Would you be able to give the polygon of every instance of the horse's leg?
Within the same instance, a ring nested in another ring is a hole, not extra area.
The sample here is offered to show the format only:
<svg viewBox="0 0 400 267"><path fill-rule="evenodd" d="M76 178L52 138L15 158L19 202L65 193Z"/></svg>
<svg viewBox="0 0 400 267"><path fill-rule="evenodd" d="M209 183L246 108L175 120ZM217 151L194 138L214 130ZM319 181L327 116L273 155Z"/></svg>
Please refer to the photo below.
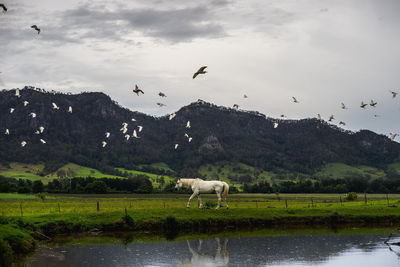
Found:
<svg viewBox="0 0 400 267"><path fill-rule="evenodd" d="M217 209L221 208L220 207L221 199L221 192L216 192L218 199L218 204L216 208Z"/></svg>
<svg viewBox="0 0 400 267"><path fill-rule="evenodd" d="M227 201L227 197L225 197L227 196L223 197L225 205L228 210L229 207Z"/></svg>
<svg viewBox="0 0 400 267"><path fill-rule="evenodd" d="M199 204L198 207L201 208L202 208L202 204L201 195L199 192L198 196L198 200Z"/></svg>
<svg viewBox="0 0 400 267"><path fill-rule="evenodd" d="M190 206L190 204L191 200L199 193L197 191L193 192L193 193L190 197L187 204L187 208L191 207Z"/></svg>

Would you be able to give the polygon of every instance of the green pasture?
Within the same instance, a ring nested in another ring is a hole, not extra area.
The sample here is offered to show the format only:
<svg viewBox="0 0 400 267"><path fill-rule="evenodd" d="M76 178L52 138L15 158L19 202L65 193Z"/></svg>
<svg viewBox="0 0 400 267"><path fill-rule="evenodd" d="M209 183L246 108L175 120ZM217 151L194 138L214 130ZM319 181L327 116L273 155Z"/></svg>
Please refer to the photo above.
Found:
<svg viewBox="0 0 400 267"><path fill-rule="evenodd" d="M321 171L317 172L315 176L319 178L341 178L350 177L358 175L372 179L382 178L386 178L386 174L381 170L373 167L367 166L358 166L356 167L344 164L345 163L329 163L324 166Z"/></svg>
<svg viewBox="0 0 400 267"><path fill-rule="evenodd" d="M325 214L335 212L348 214L383 215L400 215L400 194L389 194L387 199L385 194L374 194L366 195L367 199L365 204L364 195L359 195L358 201L345 201L343 196L334 194L233 194L228 196L229 210L222 209L216 212L212 209L197 209L197 198L193 200L190 210L185 208L189 195L183 194L168 194L134 195L130 194L118 195L50 195L43 201L32 195L6 194L0 194L0 213L4 216L22 216L26 217L47 216L60 216L78 214L92 214L114 213L119 214L126 208L134 214L140 214L142 220L149 216L153 218L155 214L165 216L169 214L176 216L190 216L192 212L201 214L205 212L208 217L210 211L223 214L223 216L245 216L251 209L253 215L261 214L268 215L287 214L288 209L296 212L294 214L306 216L321 213ZM217 199L215 195L207 194L202 196L203 204L209 202L216 203ZM100 211L97 213L97 201L99 201Z"/></svg>

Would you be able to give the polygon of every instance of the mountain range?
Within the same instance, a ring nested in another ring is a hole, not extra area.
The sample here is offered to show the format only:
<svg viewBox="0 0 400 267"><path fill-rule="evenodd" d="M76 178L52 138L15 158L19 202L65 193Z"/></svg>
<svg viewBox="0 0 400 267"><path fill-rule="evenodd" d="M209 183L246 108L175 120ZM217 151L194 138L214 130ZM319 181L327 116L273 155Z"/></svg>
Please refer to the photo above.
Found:
<svg viewBox="0 0 400 267"><path fill-rule="evenodd" d="M223 161L243 163L264 170L274 172L286 171L310 175L315 173L328 163L342 163L353 166L366 165L384 169L388 164L400 162L400 144L391 140L387 137L368 130L361 130L357 132L346 131L332 124L312 118L297 120L271 118L257 112L238 110L219 106L201 101L195 102L181 108L171 121L167 115L158 118L124 108L103 93L87 92L74 95L47 91L31 87L25 87L21 91L21 97L14 96L15 90L4 90L0 92L0 162L5 164L11 162L44 163L46 172L50 172L69 162L104 170L116 167L132 169L141 164L164 162L180 175L196 175L199 166ZM136 130L139 138L126 140L120 130L123 122L128 123L127 135ZM41 125L46 129L40 134L34 134ZM52 103L56 103L60 110L52 109ZM185 132L194 139L190 142L185 136ZM67 113L68 106L72 107L73 113ZM25 148L20 145L21 141L27 141ZM32 112L36 114L35 119L28 115ZM186 128L187 121L190 121L191 128ZM138 131L138 125L143 126L142 132ZM9 129L10 135L4 134L5 129ZM105 137L105 132L110 132L110 138ZM107 145L102 148L102 141L106 141ZM278 127L274 128L273 122L278 122ZM40 139L46 140L46 144L41 144ZM23 101L29 101L28 105L24 106ZM10 114L10 108L16 109ZM180 144L176 150L174 144Z"/></svg>

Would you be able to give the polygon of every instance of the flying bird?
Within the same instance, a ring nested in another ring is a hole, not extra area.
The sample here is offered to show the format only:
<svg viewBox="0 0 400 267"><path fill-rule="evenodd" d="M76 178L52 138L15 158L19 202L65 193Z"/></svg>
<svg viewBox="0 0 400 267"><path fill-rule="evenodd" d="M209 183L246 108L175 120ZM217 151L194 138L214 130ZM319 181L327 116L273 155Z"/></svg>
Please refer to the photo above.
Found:
<svg viewBox="0 0 400 267"><path fill-rule="evenodd" d="M141 138L137 136L137 134L136 130L134 130L131 137L134 138Z"/></svg>
<svg viewBox="0 0 400 267"><path fill-rule="evenodd" d="M67 111L68 113L72 113L72 107L70 105Z"/></svg>
<svg viewBox="0 0 400 267"><path fill-rule="evenodd" d="M346 123L342 121L341 121L340 120L339 125L344 125L345 127Z"/></svg>
<svg viewBox="0 0 400 267"><path fill-rule="evenodd" d="M123 122L122 125L123 128L127 128L128 124L129 123Z"/></svg>
<svg viewBox="0 0 400 267"><path fill-rule="evenodd" d="M362 101L360 106L361 108L365 108L368 104L366 104Z"/></svg>
<svg viewBox="0 0 400 267"><path fill-rule="evenodd" d="M40 34L40 30L41 32L40 27L39 29L37 25L32 25L31 28L35 29L38 33L39 34Z"/></svg>
<svg viewBox="0 0 400 267"><path fill-rule="evenodd" d="M30 116L33 118L37 117L36 116L36 113L31 112L29 115Z"/></svg>
<svg viewBox="0 0 400 267"><path fill-rule="evenodd" d="M249 98L248 97L245 93L243 97L245 98Z"/></svg>
<svg viewBox="0 0 400 267"><path fill-rule="evenodd" d="M171 120L177 115L174 113L170 114L169 115L169 120Z"/></svg>
<svg viewBox="0 0 400 267"><path fill-rule="evenodd" d="M281 114L280 117L283 118L286 116L283 114Z"/></svg>
<svg viewBox="0 0 400 267"><path fill-rule="evenodd" d="M186 133L183 135L187 138L189 138L189 135Z"/></svg>
<svg viewBox="0 0 400 267"><path fill-rule="evenodd" d="M43 132L45 128L42 126L40 126L39 129L40 133L44 133Z"/></svg>
<svg viewBox="0 0 400 267"><path fill-rule="evenodd" d="M128 129L126 128L122 128L120 129L124 135L125 133L126 135L126 133Z"/></svg>
<svg viewBox="0 0 400 267"><path fill-rule="evenodd" d="M341 103L341 108L343 109L347 109L347 108L344 103Z"/></svg>
<svg viewBox="0 0 400 267"><path fill-rule="evenodd" d="M394 91L390 91L392 95L392 98L395 98L396 97L398 93Z"/></svg>
<svg viewBox="0 0 400 267"><path fill-rule="evenodd" d="M188 140L188 142L191 142L192 141L192 137L189 137Z"/></svg>
<svg viewBox="0 0 400 267"><path fill-rule="evenodd" d="M30 103L27 101L23 101L24 108L25 107Z"/></svg>
<svg viewBox="0 0 400 267"><path fill-rule="evenodd" d="M37 135L41 134L40 133L39 129L38 131L37 129L34 133Z"/></svg>
<svg viewBox="0 0 400 267"><path fill-rule="evenodd" d="M110 134L110 132L106 132L105 135L106 138L109 138Z"/></svg>
<svg viewBox="0 0 400 267"><path fill-rule="evenodd" d="M53 101L52 106L54 110L59 110L59 108Z"/></svg>
<svg viewBox="0 0 400 267"><path fill-rule="evenodd" d="M334 115L332 115L330 116L328 121L331 122L334 120Z"/></svg>
<svg viewBox="0 0 400 267"><path fill-rule="evenodd" d="M42 144L46 144L46 141L42 139L40 139L40 141Z"/></svg>
<svg viewBox="0 0 400 267"><path fill-rule="evenodd" d="M141 132L143 128L143 126L138 126L138 132Z"/></svg>
<svg viewBox="0 0 400 267"><path fill-rule="evenodd" d="M187 123L185 127L187 128L191 128L190 123L190 121L187 121Z"/></svg>
<svg viewBox="0 0 400 267"><path fill-rule="evenodd" d="M8 9L7 8L2 2L0 5L0 6L3 10L4 13L7 12Z"/></svg>
<svg viewBox="0 0 400 267"><path fill-rule="evenodd" d="M320 114L317 114L317 120L319 121L323 120L322 119Z"/></svg>
<svg viewBox="0 0 400 267"><path fill-rule="evenodd" d="M138 89L140 88L136 85L135 84L135 89L133 89L133 92L137 94L139 97L139 93L145 94L144 93L141 89Z"/></svg>
<svg viewBox="0 0 400 267"><path fill-rule="evenodd" d="M103 149L107 144L107 142L103 141L101 142Z"/></svg>
<svg viewBox="0 0 400 267"><path fill-rule="evenodd" d="M23 147L28 143L26 141L22 141L21 144L22 148Z"/></svg>
<svg viewBox="0 0 400 267"><path fill-rule="evenodd" d="M374 102L372 99L370 102L370 106L375 107L377 104L377 102Z"/></svg>
<svg viewBox="0 0 400 267"><path fill-rule="evenodd" d="M398 134L396 133L389 133L390 137L390 138L393 142L394 140Z"/></svg>
<svg viewBox="0 0 400 267"><path fill-rule="evenodd" d="M10 134L9 129L6 129L4 134L7 135L9 135Z"/></svg>
<svg viewBox="0 0 400 267"><path fill-rule="evenodd" d="M279 124L276 122L274 122L273 125L274 128L277 128Z"/></svg>
<svg viewBox="0 0 400 267"><path fill-rule="evenodd" d="M10 108L10 114L14 112L15 109L14 108Z"/></svg>
<svg viewBox="0 0 400 267"><path fill-rule="evenodd" d="M378 117L380 117L380 115L376 114L373 116L377 118Z"/></svg>
<svg viewBox="0 0 400 267"><path fill-rule="evenodd" d="M21 97L20 92L21 91L17 88L15 91L15 92L14 96L19 97L17 98Z"/></svg>
<svg viewBox="0 0 400 267"><path fill-rule="evenodd" d="M131 119L132 122L136 122L136 119L134 118Z"/></svg>
<svg viewBox="0 0 400 267"><path fill-rule="evenodd" d="M166 95L164 93L160 92L157 94L161 97L166 97Z"/></svg>
<svg viewBox="0 0 400 267"><path fill-rule="evenodd" d="M161 103L156 103L157 105L161 107L166 106L165 104Z"/></svg>
<svg viewBox="0 0 400 267"><path fill-rule="evenodd" d="M234 104L233 107L234 109L238 109L239 107L239 105L238 104Z"/></svg>
<svg viewBox="0 0 400 267"><path fill-rule="evenodd" d="M294 97L292 97L292 98L294 102L295 103L299 103L299 101Z"/></svg>
<svg viewBox="0 0 400 267"><path fill-rule="evenodd" d="M174 149L177 149L179 145L180 144L175 144L174 147Z"/></svg>
<svg viewBox="0 0 400 267"><path fill-rule="evenodd" d="M128 134L127 133L124 137L127 139L125 140L129 140L130 139L130 135Z"/></svg>
<svg viewBox="0 0 400 267"><path fill-rule="evenodd" d="M194 73L193 78L194 79L198 76L196 75L208 73L204 70L208 67L207 66L203 66L201 67L197 70L198 71Z"/></svg>

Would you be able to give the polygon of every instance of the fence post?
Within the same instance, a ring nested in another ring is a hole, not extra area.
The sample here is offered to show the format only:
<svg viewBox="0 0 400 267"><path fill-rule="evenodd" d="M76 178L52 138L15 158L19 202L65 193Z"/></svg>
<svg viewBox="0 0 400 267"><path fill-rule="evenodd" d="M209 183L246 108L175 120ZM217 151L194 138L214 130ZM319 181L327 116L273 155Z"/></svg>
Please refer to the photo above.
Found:
<svg viewBox="0 0 400 267"><path fill-rule="evenodd" d="M99 201L97 199L97 211L99 211L100 210Z"/></svg>
<svg viewBox="0 0 400 267"><path fill-rule="evenodd" d="M387 204L389 208L389 200L388 193L386 193Z"/></svg>
<svg viewBox="0 0 400 267"><path fill-rule="evenodd" d="M342 199L340 195L340 200L341 206L343 206Z"/></svg>
<svg viewBox="0 0 400 267"><path fill-rule="evenodd" d="M365 192L364 194L364 200L366 206L367 204L367 197Z"/></svg>
<svg viewBox="0 0 400 267"><path fill-rule="evenodd" d="M285 198L285 205L287 209L288 207L287 198L286 200Z"/></svg>
<svg viewBox="0 0 400 267"><path fill-rule="evenodd" d="M22 218L23 216L23 211L22 204L22 200L20 203L20 212Z"/></svg>

